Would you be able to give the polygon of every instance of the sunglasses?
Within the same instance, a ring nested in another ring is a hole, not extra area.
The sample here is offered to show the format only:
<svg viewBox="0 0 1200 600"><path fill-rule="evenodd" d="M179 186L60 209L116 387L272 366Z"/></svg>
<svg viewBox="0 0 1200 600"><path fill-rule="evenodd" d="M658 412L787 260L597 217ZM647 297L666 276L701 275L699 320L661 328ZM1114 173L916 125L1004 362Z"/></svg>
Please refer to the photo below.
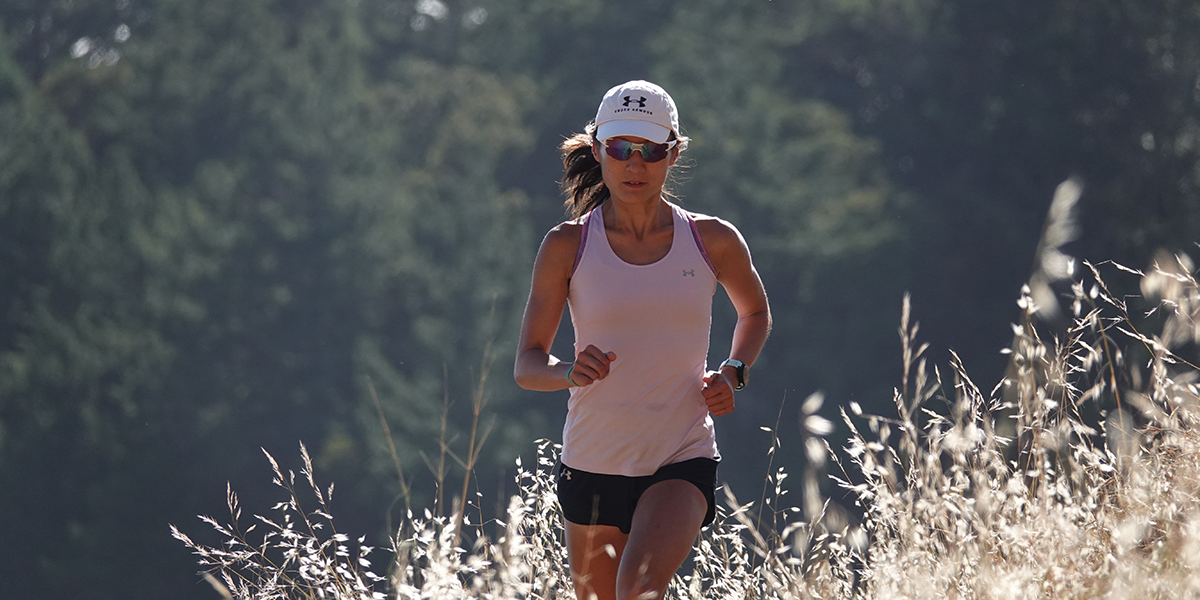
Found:
<svg viewBox="0 0 1200 600"><path fill-rule="evenodd" d="M614 159L621 161L626 161L630 159L634 151L639 151L644 162L651 163L662 161L668 156L670 149L676 145L679 140L671 140L662 144L650 142L640 143L635 143L619 138L610 138L601 142L607 154Z"/></svg>

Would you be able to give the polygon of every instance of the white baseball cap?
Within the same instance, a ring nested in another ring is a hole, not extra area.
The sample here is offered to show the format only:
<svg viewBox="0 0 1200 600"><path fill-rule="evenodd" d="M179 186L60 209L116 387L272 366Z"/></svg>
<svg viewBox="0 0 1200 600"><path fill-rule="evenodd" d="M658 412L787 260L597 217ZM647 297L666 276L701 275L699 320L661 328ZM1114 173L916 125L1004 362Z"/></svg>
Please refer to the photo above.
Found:
<svg viewBox="0 0 1200 600"><path fill-rule="evenodd" d="M631 136L643 138L656 143L665 143L673 131L678 135L679 126L676 105L668 93L661 86L642 80L635 80L611 88L602 99L595 119L597 139L602 140L620 136Z"/></svg>

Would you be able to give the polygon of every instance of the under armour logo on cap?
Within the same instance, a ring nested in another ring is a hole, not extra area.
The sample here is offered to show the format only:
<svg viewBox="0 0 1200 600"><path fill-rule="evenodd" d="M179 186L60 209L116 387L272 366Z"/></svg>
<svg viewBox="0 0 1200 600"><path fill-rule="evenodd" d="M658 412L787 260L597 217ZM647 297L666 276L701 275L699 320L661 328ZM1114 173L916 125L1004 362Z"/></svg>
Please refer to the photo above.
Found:
<svg viewBox="0 0 1200 600"><path fill-rule="evenodd" d="M646 104L646 98L643 96L636 100L631 100L632 97L627 95L624 98L623 106L628 106L634 102L638 103L640 108L645 108Z"/></svg>

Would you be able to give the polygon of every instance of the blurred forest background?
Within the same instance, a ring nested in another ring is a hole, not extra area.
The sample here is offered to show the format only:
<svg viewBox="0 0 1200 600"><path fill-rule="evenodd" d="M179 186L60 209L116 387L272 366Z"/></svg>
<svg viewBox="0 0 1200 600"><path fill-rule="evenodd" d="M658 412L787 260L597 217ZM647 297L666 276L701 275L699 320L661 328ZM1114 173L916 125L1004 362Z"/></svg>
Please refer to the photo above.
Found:
<svg viewBox="0 0 1200 600"><path fill-rule="evenodd" d="M523 392L510 379L512 356L535 250L544 232L562 218L556 146L590 119L604 90L631 78L650 78L673 93L692 144L676 185L686 208L728 218L746 235L773 302L777 325L735 414L719 420L724 478L743 500L760 496L775 419L784 446L774 465L801 471L799 405L810 392L825 391L827 418L850 401L886 415L901 372L897 327L902 295L909 291L934 361L944 363L953 349L985 390L1000 379L1020 288L1028 279L1055 186L1073 174L1086 185L1077 212L1080 236L1064 249L1077 258L1145 267L1156 249L1194 251L1200 230L1200 2L1194 0L774 0L662 2L541 0L0 0L0 584L7 599L213 598L186 549L167 533L172 522L202 541L206 528L194 515L224 513L227 480L250 512L264 512L278 499L261 447L295 469L301 440L312 450L319 480L337 483L333 506L342 529L382 546L406 501L370 387L377 393L415 507L432 506L441 447L466 455L474 399L486 399L481 422L489 433L472 483L487 514L503 501L517 455L533 456L535 438L559 439L566 395ZM726 354L733 312L719 291L712 359ZM555 342L569 356L569 322ZM462 482L462 469L449 460L448 480Z"/></svg>

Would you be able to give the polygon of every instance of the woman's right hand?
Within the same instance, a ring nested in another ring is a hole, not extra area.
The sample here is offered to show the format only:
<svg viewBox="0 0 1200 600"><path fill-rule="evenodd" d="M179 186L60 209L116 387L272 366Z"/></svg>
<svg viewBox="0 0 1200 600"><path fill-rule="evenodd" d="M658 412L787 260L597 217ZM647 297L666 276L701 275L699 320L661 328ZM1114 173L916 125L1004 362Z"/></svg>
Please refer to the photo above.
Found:
<svg viewBox="0 0 1200 600"><path fill-rule="evenodd" d="M605 378L609 373L611 364L617 357L615 353L602 351L594 345L588 345L583 351L579 352L574 363L569 372L569 382L575 386L587 386L594 382Z"/></svg>

